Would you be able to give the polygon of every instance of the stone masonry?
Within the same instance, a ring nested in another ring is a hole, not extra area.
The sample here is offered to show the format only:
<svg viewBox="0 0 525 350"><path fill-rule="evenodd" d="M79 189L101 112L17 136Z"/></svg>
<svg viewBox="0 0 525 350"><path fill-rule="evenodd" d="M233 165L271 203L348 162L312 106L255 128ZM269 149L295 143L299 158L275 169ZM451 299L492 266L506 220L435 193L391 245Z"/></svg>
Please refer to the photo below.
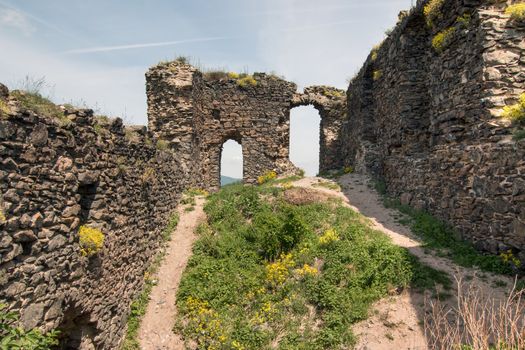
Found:
<svg viewBox="0 0 525 350"><path fill-rule="evenodd" d="M427 210L449 223L480 249L495 254L510 249L525 262L525 141L514 141L512 137L513 127L499 117L502 107L516 102L518 96L525 91L525 24L511 20L503 12L508 3L466 0L446 0L440 11L442 16L432 28L426 25L423 10L426 1L421 1L405 16L376 52L370 55L358 75L351 81L348 91L348 118L343 127L341 142L346 162L384 182L390 194L400 197L403 203ZM452 26L456 27L456 33L443 52L439 53L431 46L432 39L439 32ZM468 25L460 25L456 19L467 14L471 17Z"/></svg>
<svg viewBox="0 0 525 350"><path fill-rule="evenodd" d="M148 140L146 128L125 128L120 119L104 123L94 117L92 111L65 109L62 119L46 117L16 107L17 101L3 93L3 101L9 100L12 112L0 114L0 265L0 300L8 304L9 310L21 314L21 324L27 328L39 327L45 330L61 329L61 349L116 349L123 336L130 304L142 287L144 273L154 255L158 252L162 240L160 233L166 225L169 216L176 206L183 189L190 184L183 175L178 157L170 150L157 150L154 142ZM104 248L90 259L80 254L78 230L81 225L98 228L105 234Z"/></svg>
<svg viewBox="0 0 525 350"><path fill-rule="evenodd" d="M225 74L212 79L207 74L203 74L191 65L174 61L157 65L146 74L147 85L149 129L157 137L167 140L172 148L189 164L195 164L199 169L195 175L198 186L211 190L217 190L220 185L220 164L222 145L228 140L232 139L242 145L243 159L243 175L245 183L256 183L257 177L270 170L274 170L279 174L294 174L297 170L289 160L289 143L290 109L297 106L311 104L319 110L321 118L320 143L320 171L340 168L342 164L339 152L339 136L345 112L345 91L327 87L310 87L302 94L296 92L296 85L275 76L261 73L254 73L255 85L240 86L237 78L232 78Z"/></svg>

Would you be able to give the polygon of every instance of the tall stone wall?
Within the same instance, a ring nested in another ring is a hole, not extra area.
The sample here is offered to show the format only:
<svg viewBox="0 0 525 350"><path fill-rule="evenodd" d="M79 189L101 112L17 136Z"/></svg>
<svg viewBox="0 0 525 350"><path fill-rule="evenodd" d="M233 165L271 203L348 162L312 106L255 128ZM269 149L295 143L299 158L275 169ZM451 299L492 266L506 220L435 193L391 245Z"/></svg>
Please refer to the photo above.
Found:
<svg viewBox="0 0 525 350"><path fill-rule="evenodd" d="M525 262L525 141L512 140L513 127L499 117L502 107L515 102L520 94L525 91L525 24L509 20L504 11L507 4L467 0L446 0L441 10L442 17L431 27L426 25L423 10L426 1L421 1L403 18L375 54L370 55L360 72L350 84L347 92L349 117L342 133L343 154L347 163L384 181L390 194L400 197L404 203L425 209L450 223L466 238L472 240L479 249L495 253L511 249ZM457 32L442 52L437 52L431 44L435 34L453 26ZM470 23L465 25L456 19L470 14Z"/></svg>
<svg viewBox="0 0 525 350"><path fill-rule="evenodd" d="M120 119L109 122L94 118L91 110L64 110L64 116L57 119L43 116L16 107L17 102L10 97L11 112L0 115L0 300L8 304L9 310L20 313L22 325L28 328L39 327L45 330L61 329L63 348L98 349L116 349L123 336L130 304L142 286L144 272L161 245L161 233L184 188L189 182L181 168L179 157L170 150L160 151L149 138L145 128L124 128ZM80 252L78 231L81 224L100 229L106 235L102 251L91 257L86 257Z"/></svg>
<svg viewBox="0 0 525 350"><path fill-rule="evenodd" d="M320 112L321 118L320 142L321 146L320 159L320 170L329 170L342 166L342 159L339 155L339 139L345 108L345 96L343 91L327 87L310 87L302 94L296 93L296 85L275 76L259 73L253 75L255 84L239 85L239 79L220 73L215 76L203 74L190 65L174 61L157 65L146 74L147 85L149 128L157 136L167 140L175 151L180 152L186 161L196 165L199 169L195 175L198 186L214 191L220 187L220 165L222 146L229 139L235 140L242 146L243 158L243 177L245 183L256 183L257 177L272 169L281 175L298 171L289 160L289 143L290 109L296 106L313 104Z"/></svg>

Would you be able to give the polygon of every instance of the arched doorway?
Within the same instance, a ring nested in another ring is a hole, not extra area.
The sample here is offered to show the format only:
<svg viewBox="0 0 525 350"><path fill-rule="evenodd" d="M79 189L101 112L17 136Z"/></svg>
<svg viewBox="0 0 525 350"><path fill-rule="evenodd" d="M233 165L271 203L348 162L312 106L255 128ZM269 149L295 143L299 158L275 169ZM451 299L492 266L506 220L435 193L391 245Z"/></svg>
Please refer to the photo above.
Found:
<svg viewBox="0 0 525 350"><path fill-rule="evenodd" d="M237 142L231 139L225 142L222 146L221 154L220 175L220 182L221 186L227 185L233 183L242 182L243 176L243 161L242 146Z"/></svg>
<svg viewBox="0 0 525 350"><path fill-rule="evenodd" d="M301 106L291 109L290 114L290 159L292 163L305 171L305 175L310 176L314 176L318 174L319 170L320 140L320 126L321 118L319 112L311 105L306 106Z"/></svg>

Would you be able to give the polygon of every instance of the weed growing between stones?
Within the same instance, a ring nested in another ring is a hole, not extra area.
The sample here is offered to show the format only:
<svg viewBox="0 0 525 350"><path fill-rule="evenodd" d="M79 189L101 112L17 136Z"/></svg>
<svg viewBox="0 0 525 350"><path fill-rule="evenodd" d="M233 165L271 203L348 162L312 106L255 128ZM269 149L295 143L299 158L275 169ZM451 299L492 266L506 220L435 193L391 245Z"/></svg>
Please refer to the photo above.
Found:
<svg viewBox="0 0 525 350"><path fill-rule="evenodd" d="M102 249L104 242L104 234L100 230L83 225L79 230L79 242L81 250L81 253L83 256L90 257L98 253Z"/></svg>
<svg viewBox="0 0 525 350"><path fill-rule="evenodd" d="M385 206L396 209L409 216L408 224L413 232L421 238L426 246L435 250L441 255L449 258L457 264L466 267L477 267L484 271L503 274L511 274L520 266L516 266L511 259L506 261L501 256L488 255L484 255L478 251L468 242L460 238L458 233L452 228L424 211L418 210L402 204L397 200L385 198Z"/></svg>
<svg viewBox="0 0 525 350"><path fill-rule="evenodd" d="M443 18L443 13L442 15L441 9L444 3L444 0L430 0L424 7L423 11L427 25L432 28L436 23L436 21L437 21Z"/></svg>
<svg viewBox="0 0 525 350"><path fill-rule="evenodd" d="M7 305L0 303L0 349L43 350L49 350L54 346L58 345L58 339L59 331L53 331L44 333L37 329L26 331L16 326L18 319L18 315L15 313L5 311Z"/></svg>
<svg viewBox="0 0 525 350"><path fill-rule="evenodd" d="M353 344L355 340L350 325L367 317L370 304L389 293L411 286L424 289L434 287L434 278L448 286L451 282L439 272L422 265L404 249L393 245L387 236L370 228L362 216L334 200L303 205L292 205L286 202L282 189L265 184L261 186L230 185L211 195L205 209L209 220L197 229L198 239L180 285L177 297L178 317L175 328L188 342L196 342L197 347L210 349L261 349L270 347L284 349L332 349Z"/></svg>
<svg viewBox="0 0 525 350"><path fill-rule="evenodd" d="M266 172L262 175L257 178L257 181L259 185L261 185L277 178L277 174L275 171L271 170Z"/></svg>
<svg viewBox="0 0 525 350"><path fill-rule="evenodd" d="M505 11L505 14L510 15L511 20L520 21L525 21L525 3L519 3L508 6Z"/></svg>
<svg viewBox="0 0 525 350"><path fill-rule="evenodd" d="M501 116L506 119L510 120L517 123L525 121L525 93L522 93L519 98L519 99L518 103L509 106L505 106L502 111Z"/></svg>
<svg viewBox="0 0 525 350"><path fill-rule="evenodd" d="M257 82L252 75L247 75L237 80L237 83L240 87L245 88L252 86L252 87L257 85Z"/></svg>
<svg viewBox="0 0 525 350"><path fill-rule="evenodd" d="M433 37L432 42L432 46L437 53L441 53L449 46L453 39L456 33L456 28L454 27L449 27L440 32Z"/></svg>
<svg viewBox="0 0 525 350"><path fill-rule="evenodd" d="M0 117L6 117L10 111L10 109L6 102L1 99L0 100Z"/></svg>

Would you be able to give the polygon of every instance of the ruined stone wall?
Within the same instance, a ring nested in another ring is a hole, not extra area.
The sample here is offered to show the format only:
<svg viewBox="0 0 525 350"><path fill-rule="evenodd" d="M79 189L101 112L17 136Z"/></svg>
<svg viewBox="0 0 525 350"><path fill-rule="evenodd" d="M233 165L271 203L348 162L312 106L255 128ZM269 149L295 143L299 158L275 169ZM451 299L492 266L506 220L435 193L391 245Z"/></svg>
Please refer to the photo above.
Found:
<svg viewBox="0 0 525 350"><path fill-rule="evenodd" d="M11 98L12 112L0 114L0 273L0 300L8 304L9 310L20 313L22 325L28 328L39 327L45 330L61 329L64 343L72 348L89 349L116 349L123 336L130 304L142 286L144 273L154 255L158 252L162 241L161 232L177 203L183 188L188 184L177 155L170 151L156 149L154 140L150 142L145 128L125 129L120 119L105 123L94 118L91 110L66 110L63 118L52 118L15 108L16 102ZM106 235L102 250L90 258L80 253L78 230L81 224L100 229Z"/></svg>
<svg viewBox="0 0 525 350"><path fill-rule="evenodd" d="M348 91L348 118L342 134L343 154L347 163L384 181L390 194L400 197L404 203L425 209L448 222L480 249L495 253L511 249L525 262L525 142L512 140L513 127L499 117L502 106L514 103L525 88L525 25L511 20L504 13L505 4L466 0L446 0L441 10L442 16L433 27L427 26L423 14L424 1L420 1L408 16L404 17L374 55L370 55L358 75L350 84ZM431 45L433 37L443 29L456 27L456 34L442 52L438 53ZM465 14L471 15L470 23L465 26L456 21Z"/></svg>
<svg viewBox="0 0 525 350"><path fill-rule="evenodd" d="M321 117L320 144L320 171L342 167L339 139L345 108L345 96L343 91L327 87L307 87L303 95L296 92L296 85L275 76L259 73L253 75L255 83L242 85L238 78L219 73L214 76L210 74L203 74L190 65L178 62L161 63L150 69L146 76L147 84L149 128L155 135L168 141L173 149L182 153L188 163L194 164L198 169L194 175L197 186L212 190L218 189L220 185L220 165L222 146L229 139L235 140L242 146L243 158L243 177L245 183L256 183L257 177L272 169L281 175L294 173L298 170L289 160L290 109L296 106L313 104L320 112Z"/></svg>

